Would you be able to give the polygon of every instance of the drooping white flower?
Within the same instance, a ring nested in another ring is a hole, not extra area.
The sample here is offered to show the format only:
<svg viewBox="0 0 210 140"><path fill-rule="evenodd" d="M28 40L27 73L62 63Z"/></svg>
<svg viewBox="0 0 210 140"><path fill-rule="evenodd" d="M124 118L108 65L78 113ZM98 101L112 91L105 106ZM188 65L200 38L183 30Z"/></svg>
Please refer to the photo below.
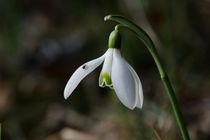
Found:
<svg viewBox="0 0 210 140"><path fill-rule="evenodd" d="M81 81L83 79L90 73L94 70L101 64L104 62L101 73L100 72L99 83L99 87L103 87L107 86L114 89L119 99L124 105L130 109L134 109L135 107L142 108L143 102L143 92L141 83L139 78L137 74L133 68L129 65L121 55L120 51L121 50L116 47L111 47L100 57L98 58L90 61L84 64L77 69L70 78L64 90L64 98L66 99L71 95L73 91L78 85ZM116 46L116 42L114 40L114 46ZM113 38L116 38L115 34ZM111 46L113 46L112 42ZM110 42L109 45L110 46Z"/></svg>

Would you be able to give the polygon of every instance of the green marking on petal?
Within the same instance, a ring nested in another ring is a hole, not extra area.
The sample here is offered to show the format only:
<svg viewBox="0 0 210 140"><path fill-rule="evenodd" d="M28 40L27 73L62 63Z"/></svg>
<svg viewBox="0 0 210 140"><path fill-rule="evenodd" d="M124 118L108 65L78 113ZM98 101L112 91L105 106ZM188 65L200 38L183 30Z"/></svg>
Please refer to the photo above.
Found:
<svg viewBox="0 0 210 140"><path fill-rule="evenodd" d="M112 88L113 88L111 77L108 72L103 72L105 73L102 73L99 79L99 86L102 87L107 87L105 86Z"/></svg>

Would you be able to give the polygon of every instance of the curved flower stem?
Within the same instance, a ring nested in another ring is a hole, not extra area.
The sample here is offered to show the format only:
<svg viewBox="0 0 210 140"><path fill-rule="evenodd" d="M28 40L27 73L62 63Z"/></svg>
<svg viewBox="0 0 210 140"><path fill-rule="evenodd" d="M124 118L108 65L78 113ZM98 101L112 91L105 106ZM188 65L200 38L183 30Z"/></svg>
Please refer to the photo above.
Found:
<svg viewBox="0 0 210 140"><path fill-rule="evenodd" d="M187 128L186 127L178 102L176 98L174 90L168 77L161 63L160 64L160 59L154 44L153 43L151 39L146 32L134 23L132 22L128 19L124 17L116 15L109 15L104 18L105 21L110 20L121 23L114 28L119 29L121 26L126 28L128 29L136 35L145 45L149 51L153 58L155 62L157 67L160 74L160 76L166 90L173 109L176 120L182 136L183 140L190 140L190 139Z"/></svg>

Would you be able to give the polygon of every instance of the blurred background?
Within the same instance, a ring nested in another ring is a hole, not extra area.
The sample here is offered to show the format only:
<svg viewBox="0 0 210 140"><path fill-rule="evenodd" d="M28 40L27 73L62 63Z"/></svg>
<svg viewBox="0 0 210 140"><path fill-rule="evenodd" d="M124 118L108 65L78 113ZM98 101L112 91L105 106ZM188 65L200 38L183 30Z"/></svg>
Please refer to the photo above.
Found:
<svg viewBox="0 0 210 140"><path fill-rule="evenodd" d="M126 16L144 29L150 35L156 46L166 69L173 84L192 140L210 140L210 134L210 38L210 0L204 0L114 0L42 0L0 0L0 121L2 125L3 140L181 140L180 134L173 116L172 110L154 62L142 43L131 33L126 30L122 30L122 52L127 61L135 68L142 82L144 93L144 105L142 110L138 109L131 111L124 107L117 98L113 90L98 87L98 79L101 67L96 70L83 80L68 100L63 99L63 90L67 81L76 68L84 63L101 55L106 51L109 34L114 28L115 23L102 21L105 15L112 14L118 14Z"/></svg>

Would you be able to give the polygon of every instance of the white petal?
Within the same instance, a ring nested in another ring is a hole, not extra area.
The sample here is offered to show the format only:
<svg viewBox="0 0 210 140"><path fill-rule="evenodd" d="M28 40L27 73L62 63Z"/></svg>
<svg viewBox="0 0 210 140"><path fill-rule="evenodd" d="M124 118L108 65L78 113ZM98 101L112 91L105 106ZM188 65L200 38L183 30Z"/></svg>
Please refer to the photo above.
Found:
<svg viewBox="0 0 210 140"><path fill-rule="evenodd" d="M100 87L104 87L106 85L102 82L106 82L104 81L100 82L101 76L105 73L106 73L111 77L112 62L113 60L113 51L114 49L113 48L109 48L106 53L106 54L103 66L99 77L99 85Z"/></svg>
<svg viewBox="0 0 210 140"><path fill-rule="evenodd" d="M143 104L143 97L144 99L143 95L143 91L141 82L137 74L133 68L126 62L125 62L128 66L129 70L131 71L132 75L133 76L135 80L136 94L136 105L135 106L139 108L142 108Z"/></svg>
<svg viewBox="0 0 210 140"><path fill-rule="evenodd" d="M122 58L119 50L117 49L115 49L113 55L113 60L112 71L111 75L114 89L118 97L123 104L130 109L134 109L136 104L136 93L135 84L135 80L128 66L125 62L123 58Z"/></svg>
<svg viewBox="0 0 210 140"><path fill-rule="evenodd" d="M96 59L90 61L84 64L77 69L70 78L64 90L64 98L67 99L71 94L75 88L76 88L83 78L84 78L95 69L104 61L106 53L104 55Z"/></svg>
<svg viewBox="0 0 210 140"><path fill-rule="evenodd" d="M107 72L111 74L111 70L113 58L113 53L114 49L113 48L109 48L106 53L106 54L104 62L102 69L102 72Z"/></svg>

